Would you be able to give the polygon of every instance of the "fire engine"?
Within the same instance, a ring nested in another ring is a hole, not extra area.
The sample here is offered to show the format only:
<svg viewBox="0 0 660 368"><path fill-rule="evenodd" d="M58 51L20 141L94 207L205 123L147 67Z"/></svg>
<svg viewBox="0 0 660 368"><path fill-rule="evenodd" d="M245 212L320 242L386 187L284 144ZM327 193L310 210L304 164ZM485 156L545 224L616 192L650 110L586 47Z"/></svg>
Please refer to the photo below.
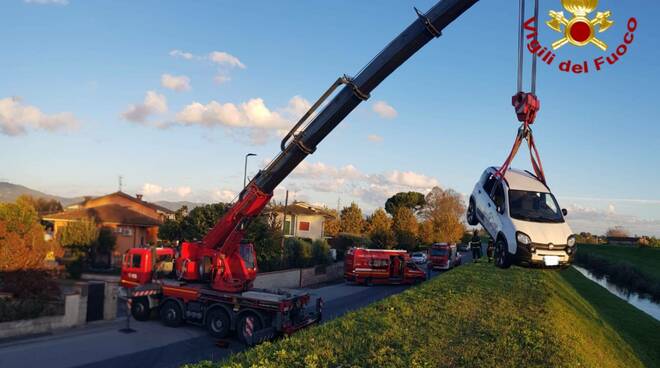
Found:
<svg viewBox="0 0 660 368"><path fill-rule="evenodd" d="M288 334L321 320L322 300L316 299L316 310L308 312L306 307L311 297L307 292L285 290L262 290L252 288L258 269L254 245L244 240L245 231L252 219L259 215L270 200L274 190L296 167L303 159L314 152L321 141L351 112L361 103L369 98L372 91L389 75L432 39L440 36L442 30L478 1L476 0L442 0L435 5L425 14L415 9L418 18L379 53L354 77L342 76L320 97L282 139L280 153L244 187L237 200L201 240L182 243L177 253L164 249L131 249L125 256L122 268L121 284L132 301L131 313L137 319L146 320L153 310L158 310L163 324L176 327L184 322L205 326L213 336L222 337L235 330L243 341L259 340L284 333ZM392 253L401 267L397 274L387 273L385 280L400 276L402 282L420 279L423 272L412 269L404 253ZM388 266L394 260L387 256Z"/></svg>
<svg viewBox="0 0 660 368"><path fill-rule="evenodd" d="M353 282L366 285L379 284L411 284L420 282L426 280L426 273L415 264L405 250L389 250L356 248L352 248L347 251L344 260L344 277L347 282Z"/></svg>
<svg viewBox="0 0 660 368"><path fill-rule="evenodd" d="M428 250L428 259L434 269L441 269L446 270L461 264L461 257L457 250L456 244L440 243L433 243Z"/></svg>

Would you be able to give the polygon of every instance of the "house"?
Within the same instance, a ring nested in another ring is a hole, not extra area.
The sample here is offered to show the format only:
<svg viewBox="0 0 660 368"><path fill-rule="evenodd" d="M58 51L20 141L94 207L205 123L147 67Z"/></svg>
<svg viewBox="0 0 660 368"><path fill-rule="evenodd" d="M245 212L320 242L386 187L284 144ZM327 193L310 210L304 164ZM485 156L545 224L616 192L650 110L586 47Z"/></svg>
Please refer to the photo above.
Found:
<svg viewBox="0 0 660 368"><path fill-rule="evenodd" d="M639 244L640 237L614 236L608 236L606 237L607 241L607 244L626 245L631 246L635 246Z"/></svg>
<svg viewBox="0 0 660 368"><path fill-rule="evenodd" d="M268 212L275 215L279 223L283 223L285 237L297 237L313 239L313 240L325 238L324 227L326 221L335 218L328 210L303 202L294 202L286 207L286 220L284 221L284 206L276 206Z"/></svg>
<svg viewBox="0 0 660 368"><path fill-rule="evenodd" d="M112 229L116 237L116 246L112 255L107 255L107 263L118 265L122 254L131 248L145 246L157 242L158 228L167 219L173 218L174 212L161 206L144 201L141 195L134 197L122 192L117 192L103 196L94 198L88 198L84 201L67 207L65 211L45 216L44 220L53 223L54 237L69 223L82 220L86 218L92 219L98 226Z"/></svg>

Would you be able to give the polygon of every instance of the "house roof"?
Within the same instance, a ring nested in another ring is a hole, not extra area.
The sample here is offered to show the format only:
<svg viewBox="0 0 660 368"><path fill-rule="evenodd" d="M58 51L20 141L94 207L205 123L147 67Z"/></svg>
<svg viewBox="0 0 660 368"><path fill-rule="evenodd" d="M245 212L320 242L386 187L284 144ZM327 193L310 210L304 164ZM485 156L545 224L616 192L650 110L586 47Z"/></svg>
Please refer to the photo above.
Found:
<svg viewBox="0 0 660 368"><path fill-rule="evenodd" d="M75 204L84 207L88 200L95 200L107 197L115 196L119 196L150 208L154 210L168 214L173 214L174 212L167 208L156 204L139 199L121 191L118 191L113 193L97 197L89 198L82 202Z"/></svg>
<svg viewBox="0 0 660 368"><path fill-rule="evenodd" d="M295 202L288 205L286 210L287 214L300 215L311 215L309 216L317 215L322 216L326 218L334 218L335 216L331 214L328 210L309 204L305 202ZM285 206L277 205L267 212L274 213L283 213L284 207Z"/></svg>
<svg viewBox="0 0 660 368"><path fill-rule="evenodd" d="M76 221L85 218L92 218L98 223L115 223L125 225L148 226L157 226L163 223L153 218L141 214L126 207L114 204L110 204L103 206L66 211L50 215L44 217L44 220L53 221Z"/></svg>

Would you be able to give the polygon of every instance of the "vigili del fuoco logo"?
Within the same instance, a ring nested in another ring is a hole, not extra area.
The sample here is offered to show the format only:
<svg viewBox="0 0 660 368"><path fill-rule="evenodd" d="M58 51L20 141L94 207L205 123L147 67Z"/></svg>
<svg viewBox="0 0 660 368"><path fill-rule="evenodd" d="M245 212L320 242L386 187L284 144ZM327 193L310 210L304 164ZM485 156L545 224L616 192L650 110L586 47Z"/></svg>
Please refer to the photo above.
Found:
<svg viewBox="0 0 660 368"><path fill-rule="evenodd" d="M557 33L559 38L548 47L543 45L537 40L538 30L534 17L527 19L524 24L528 41L527 48L530 53L536 54L539 60L551 66L556 65L559 70L563 72L577 74L596 72L604 70L620 61L626 55L634 40L634 34L638 25L637 19L633 16L627 20L625 33L616 48L610 48L607 43L598 38L599 34L608 31L615 23L615 18L610 10L594 12L598 6L599 0L561 0L561 5L570 14L566 15L563 11L549 10L549 18L545 23L551 30ZM591 47L598 51L598 55L592 59L580 60L562 59L557 55L562 47L572 47L586 48Z"/></svg>

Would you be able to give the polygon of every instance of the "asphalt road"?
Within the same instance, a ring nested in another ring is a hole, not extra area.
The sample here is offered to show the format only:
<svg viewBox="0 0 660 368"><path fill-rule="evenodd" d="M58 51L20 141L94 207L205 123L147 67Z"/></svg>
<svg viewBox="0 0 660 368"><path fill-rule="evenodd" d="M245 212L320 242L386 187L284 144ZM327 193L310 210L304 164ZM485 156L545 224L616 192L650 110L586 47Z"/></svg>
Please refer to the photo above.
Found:
<svg viewBox="0 0 660 368"><path fill-rule="evenodd" d="M209 336L203 328L192 326L184 326L177 328L164 327L159 321L131 322L135 333L125 334L117 331L126 325L124 318L109 322L90 323L86 327L62 332L51 335L0 344L0 368L42 366L51 368L66 367L112 368L153 367L178 367L183 364L206 360L220 360L247 347L234 339L228 339L229 347L222 348L215 345L217 341ZM397 285L385 285L368 287L339 283L308 290L312 295L312 300L319 296L324 298L324 322L337 317L351 310L363 307L369 304L405 290L409 286ZM471 262L471 255L463 252L463 262ZM442 273L434 272L434 277Z"/></svg>

